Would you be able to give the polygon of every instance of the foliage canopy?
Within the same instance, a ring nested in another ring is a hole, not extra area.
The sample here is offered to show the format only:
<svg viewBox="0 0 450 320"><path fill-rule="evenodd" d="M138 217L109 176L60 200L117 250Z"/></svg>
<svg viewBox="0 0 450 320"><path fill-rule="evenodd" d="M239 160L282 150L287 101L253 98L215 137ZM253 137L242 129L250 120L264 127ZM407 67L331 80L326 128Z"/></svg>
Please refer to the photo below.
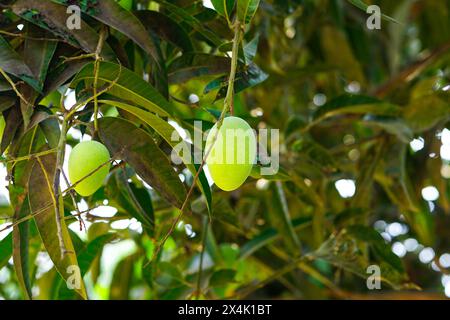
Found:
<svg viewBox="0 0 450 320"><path fill-rule="evenodd" d="M5 174L0 214L0 299L61 299L310 298L351 298L374 297L366 285L368 265L380 266L383 297L443 297L449 270L450 185L450 67L450 0L395 1L327 0L151 0L1 0L0 5L0 108L4 128L1 138L2 167ZM280 169L273 175L261 175L257 164L244 185L234 192L223 192L210 183L201 165L188 163L175 164L169 160L176 143L171 139L174 127L193 138L196 121L202 121L204 131L223 119L222 115L232 114L245 120L255 129L279 129ZM66 180L67 168L63 165L75 144L90 138L103 142L111 155L111 169L100 190L85 198L74 192L74 184ZM367 29L367 4L377 4L383 12L380 31ZM76 5L82 10L80 28L68 28L69 5ZM73 284L74 265L84 280Z"/></svg>

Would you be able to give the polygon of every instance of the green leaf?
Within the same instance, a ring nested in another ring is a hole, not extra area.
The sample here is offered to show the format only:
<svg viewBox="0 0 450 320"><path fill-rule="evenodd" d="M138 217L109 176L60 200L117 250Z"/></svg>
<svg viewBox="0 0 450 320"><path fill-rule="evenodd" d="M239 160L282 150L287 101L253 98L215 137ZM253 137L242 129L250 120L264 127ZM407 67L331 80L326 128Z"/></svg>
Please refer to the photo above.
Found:
<svg viewBox="0 0 450 320"><path fill-rule="evenodd" d="M273 242L281 237L281 233L280 233L274 228L269 228L262 231L247 242L241 247L239 259L245 259L250 256L255 252L265 246ZM311 225L312 219L310 216L305 218L298 218L292 220L292 224L293 228L297 231L302 229Z"/></svg>
<svg viewBox="0 0 450 320"><path fill-rule="evenodd" d="M13 235L14 234L10 233L7 236L0 241L0 269L1 269L7 264L9 260L12 255L13 249L13 245L12 241Z"/></svg>
<svg viewBox="0 0 450 320"><path fill-rule="evenodd" d="M140 19L142 24L147 28L147 30L152 32L162 39L173 44L181 49L186 53L194 51L193 45L188 33L173 19L160 12L153 11L147 10L140 10L135 12L135 15Z"/></svg>
<svg viewBox="0 0 450 320"><path fill-rule="evenodd" d="M130 70L113 63L105 62L101 62L99 69L99 83L104 82L109 85L114 84L108 93L121 99L132 102L132 104L141 106L149 111L154 112L161 116L168 116L172 111L172 106L154 87L140 77L134 72ZM94 78L94 71L93 73L94 64L90 63L83 68L76 76L72 82L70 87L75 88L81 80L88 80L93 82Z"/></svg>
<svg viewBox="0 0 450 320"><path fill-rule="evenodd" d="M382 129L391 134L395 135L401 141L407 144L412 140L414 136L412 131L410 127L402 119L397 117L377 116L367 116L363 119L366 124L382 128Z"/></svg>
<svg viewBox="0 0 450 320"><path fill-rule="evenodd" d="M322 247L307 256L312 259L322 259L341 269L348 271L364 279L367 279L367 267L372 264L376 264L381 268L380 280L397 290L414 289L418 288L416 285L410 282L407 275L403 270L394 257L386 255L387 245L383 243L385 241L377 236L372 232L368 232L367 227L357 227L353 226L348 229L343 229L338 233L333 235L320 246ZM389 258L391 263L387 263L383 260L369 261L364 253L364 248L368 246L370 249L375 250L377 255L383 259Z"/></svg>
<svg viewBox="0 0 450 320"><path fill-rule="evenodd" d="M7 110L4 115L6 124L1 141L1 153L2 155L14 138L18 130L22 123L22 119L21 115L20 108L16 106Z"/></svg>
<svg viewBox="0 0 450 320"><path fill-rule="evenodd" d="M367 12L367 9L369 6L361 0L346 0L348 1L353 5L362 10L366 12ZM399 22L393 18L385 14L381 14L382 19L384 19L384 20L398 24L399 24Z"/></svg>
<svg viewBox="0 0 450 320"><path fill-rule="evenodd" d="M362 66L355 56L353 49L350 44L347 34L342 31L342 30L331 25L326 25L320 29L320 36L322 52L325 58L325 61L331 66L337 68L344 77L347 82L357 81L364 88L366 81Z"/></svg>
<svg viewBox="0 0 450 320"><path fill-rule="evenodd" d="M422 207L419 199L414 191L410 176L407 171L407 163L408 145L403 143L398 142L389 146L381 160L375 177L377 181L383 188L393 205L397 206L404 216L407 222L415 233L419 241L424 245L433 246L435 242L434 221L433 216L429 214L428 209Z"/></svg>
<svg viewBox="0 0 450 320"><path fill-rule="evenodd" d="M403 115L407 124L411 127L414 132L418 133L429 130L434 127L439 123L450 119L450 103L448 99L442 99L438 94L432 94L419 97L410 102L403 110Z"/></svg>
<svg viewBox="0 0 450 320"><path fill-rule="evenodd" d="M258 34L249 42L243 47L245 59L246 64L248 64L253 61L257 53L258 46L259 42L259 34Z"/></svg>
<svg viewBox="0 0 450 320"><path fill-rule="evenodd" d="M201 35L210 43L215 47L219 47L222 43L222 41L220 37L216 35L216 33L207 28L204 24L191 14L182 8L166 1L159 1L164 7L168 9L169 16L177 19L177 21L182 22L189 26L189 30L193 30L197 32Z"/></svg>
<svg viewBox="0 0 450 320"><path fill-rule="evenodd" d="M267 74L255 64L251 62L246 68L246 70L237 72L234 86L234 90L236 94L250 88L262 83L268 78L268 74ZM215 99L218 100L225 97L227 90L228 86L227 77L225 76L214 80L207 85L204 90L204 93L208 93L213 90L220 89Z"/></svg>
<svg viewBox="0 0 450 320"><path fill-rule="evenodd" d="M133 255L127 257L121 261L119 263L114 271L110 287L109 298L111 300L125 300L129 299L129 296L132 278L133 271L133 267L136 257Z"/></svg>
<svg viewBox="0 0 450 320"><path fill-rule="evenodd" d="M215 271L211 276L209 280L209 285L212 287L217 287L224 286L230 284L232 284L235 280L236 274L236 270L230 269L220 269L222 270Z"/></svg>
<svg viewBox="0 0 450 320"><path fill-rule="evenodd" d="M365 242L369 244L376 254L380 260L387 263L396 270L401 273L405 272L401 259L397 255L392 252L391 246L387 244L383 237L373 228L361 225L349 226L348 230L349 234L357 239Z"/></svg>
<svg viewBox="0 0 450 320"><path fill-rule="evenodd" d="M131 113L149 125L153 129L173 148L183 145L185 150L192 150L191 145L183 140L177 141L172 140L172 135L175 129L168 122L153 114L128 104L117 101L109 100L99 100L99 102L117 107ZM199 174L197 183L207 201L208 206L208 210L211 214L212 207L211 206L212 198L211 189L206 178L204 171ZM182 154L178 154L192 175L195 176L200 165L196 164L193 164L193 154L188 155L183 152Z"/></svg>
<svg viewBox="0 0 450 320"><path fill-rule="evenodd" d="M89 7L81 6L82 11L109 26L119 31L131 39L143 49L147 54L151 56L156 63L158 77L155 86L162 92L164 96L167 96L167 75L165 69L165 64L156 43L152 39L139 19L129 11L125 9L115 1L97 1L93 10ZM68 0L52 0L61 4L68 5L72 2Z"/></svg>
<svg viewBox="0 0 450 320"><path fill-rule="evenodd" d="M45 40L35 40L32 38L46 38L49 36L48 32L44 32L44 31L29 23L27 27L28 34L32 39L27 38L25 41L24 56L24 60L29 67L32 72L34 76L38 81L40 90L43 90L44 82L46 78L50 63L54 55L57 46L57 42L53 41Z"/></svg>
<svg viewBox="0 0 450 320"><path fill-rule="evenodd" d="M106 188L106 193L110 199L127 213L142 223L143 228L149 236L153 237L155 225L153 208L149 192L145 189L140 189L128 182L128 178L123 170L118 170L109 176Z"/></svg>
<svg viewBox="0 0 450 320"><path fill-rule="evenodd" d="M238 0L237 3L237 13L239 21L245 24L249 24L250 23L258 8L260 1L261 0Z"/></svg>
<svg viewBox="0 0 450 320"><path fill-rule="evenodd" d="M70 266L78 266L75 250L64 219L61 220L63 238L66 248L69 252L62 257L58 239L55 213L55 209L53 203L53 194L51 188L53 184L54 171L56 167L56 158L55 153L40 157L44 168L41 167L37 160L33 167L29 182L29 200L31 213L41 212L34 217L38 229L45 247L57 270L64 280L67 280L73 275L68 271ZM83 281L81 281L81 288L74 290L84 299L88 298L87 297ZM64 213L62 197L60 197L60 211Z"/></svg>
<svg viewBox="0 0 450 320"><path fill-rule="evenodd" d="M386 115L395 115L399 113L400 109L398 106L378 100L378 99L368 96L346 94L333 99L315 111L312 118L316 121L342 114L363 114Z"/></svg>
<svg viewBox="0 0 450 320"><path fill-rule="evenodd" d="M44 84L49 66L58 44L54 41L46 41L27 38L24 45L24 60L30 68L34 76L38 80L39 91L43 91ZM22 94L28 103L21 100L20 103L25 127L27 128L34 110L34 105L39 93L32 89L32 87L26 85L21 87ZM47 33L32 24L27 23L26 31L29 36L33 38L45 38Z"/></svg>
<svg viewBox="0 0 450 320"><path fill-rule="evenodd" d="M170 203L180 208L183 203L186 196L186 191L177 174L173 168L170 161L167 157L156 145L150 135L130 122L119 118L103 118L99 120L99 135L114 157L126 161L137 173L141 178L154 188ZM133 139L128 138L133 136Z"/></svg>
<svg viewBox="0 0 450 320"><path fill-rule="evenodd" d="M236 0L213 0L211 1L213 5L215 10L221 15L225 17L228 21L235 5Z"/></svg>
<svg viewBox="0 0 450 320"><path fill-rule="evenodd" d="M0 96L0 111L1 113L6 110L13 106L15 104L16 100L14 97L6 96Z"/></svg>
<svg viewBox="0 0 450 320"><path fill-rule="evenodd" d="M66 7L55 3L49 0L17 0L12 6L13 12L28 21L44 29L49 31L65 40L71 44L84 50L89 53L94 53L96 50L99 38L98 34L88 24L81 20L81 28L70 30L67 26L66 21L69 16ZM106 42L101 53L102 57L108 60L111 60L115 58L115 54Z"/></svg>
<svg viewBox="0 0 450 320"><path fill-rule="evenodd" d="M145 28L138 18L129 11L125 9L115 1L97 1L93 11L83 6L80 7L82 11L109 26L119 31L131 39L137 44L155 60L162 67L163 62L161 60L152 38L147 33ZM62 4L67 5L71 2L67 0L53 0L53 1Z"/></svg>
<svg viewBox="0 0 450 320"><path fill-rule="evenodd" d="M231 60L226 57L209 55L207 54L191 54L183 55L172 62L168 69L170 83L182 83L194 78L209 75L227 74L229 72Z"/></svg>
<svg viewBox="0 0 450 320"><path fill-rule="evenodd" d="M255 179L265 179L271 181L287 181L291 180L291 178L286 170L282 168L279 168L277 172L275 174L271 175L267 174L263 175L261 173L262 168L264 167L258 164L254 164L256 165L253 165L252 170L250 174L251 177Z"/></svg>
<svg viewBox="0 0 450 320"><path fill-rule="evenodd" d="M88 272L95 259L97 258L102 251L104 246L111 241L117 236L112 233L107 233L97 237L88 243L85 248L78 252L77 257L79 264L81 276L84 277ZM63 281L59 281L62 283L58 284L59 289L58 298L62 300L74 299L73 291L67 288L67 286L62 285Z"/></svg>
<svg viewBox="0 0 450 320"><path fill-rule="evenodd" d="M29 246L29 240L30 236L29 231L29 221L25 221L14 227L13 228L13 254L14 266L19 284L26 299L32 299L32 291L30 275ZM20 219L29 214L30 210L28 200L28 196L21 203L16 205L20 208L16 215L16 219Z"/></svg>
<svg viewBox="0 0 450 320"><path fill-rule="evenodd" d="M282 236L285 243L291 253L295 256L301 254L301 244L292 224L291 217L288 204L284 190L283 186L280 182L276 182L271 184L271 189L270 189L273 193L274 197L269 200L271 205L267 207L272 208L270 218L272 224Z"/></svg>
<svg viewBox="0 0 450 320"><path fill-rule="evenodd" d="M128 104L113 100L99 100L99 103L102 103L120 108L131 113L149 125L153 129L173 148L183 145L185 150L192 150L191 145L184 141L173 141L172 136L174 129L168 122L153 114ZM199 175L197 184L202 191L207 201L209 211L211 212L212 206L211 208L212 197L211 190L203 170ZM192 154L187 155L183 152L182 154L178 154L185 164L186 166L194 177L200 165L194 165L192 160L193 158Z"/></svg>
<svg viewBox="0 0 450 320"><path fill-rule="evenodd" d="M329 150L324 147L313 140L309 138L305 137L297 140L293 143L292 148L294 151L299 153L299 156L304 157L314 165L324 172L336 172L338 167L335 158L330 154Z"/></svg>
<svg viewBox="0 0 450 320"><path fill-rule="evenodd" d="M35 89L39 91L39 86L30 68L22 59L18 54L0 34L0 68L4 70L5 72L13 75L21 79L30 85Z"/></svg>

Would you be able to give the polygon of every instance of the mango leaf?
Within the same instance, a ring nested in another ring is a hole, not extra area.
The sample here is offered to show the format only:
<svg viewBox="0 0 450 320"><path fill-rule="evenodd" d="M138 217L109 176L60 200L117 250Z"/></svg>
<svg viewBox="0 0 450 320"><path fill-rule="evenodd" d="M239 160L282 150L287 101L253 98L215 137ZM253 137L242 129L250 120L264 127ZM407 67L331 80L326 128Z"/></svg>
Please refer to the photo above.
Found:
<svg viewBox="0 0 450 320"><path fill-rule="evenodd" d="M250 174L251 177L255 179L265 179L271 181L287 181L291 180L291 178L286 170L282 168L279 168L277 172L272 175L267 174L261 175L261 171L264 167L258 164L254 164L256 165L253 165L252 170Z"/></svg>
<svg viewBox="0 0 450 320"><path fill-rule="evenodd" d="M239 259L245 259L253 254L253 253L281 237L281 235L276 229L271 227L262 231L247 242L241 247ZM311 217L303 217L301 218L297 218L292 220L292 227L297 231L302 229L311 225L312 219Z"/></svg>
<svg viewBox="0 0 450 320"><path fill-rule="evenodd" d="M39 91L39 86L30 68L22 59L18 54L0 34L0 68L4 70L5 72L13 75L21 79L27 83L35 89Z"/></svg>
<svg viewBox="0 0 450 320"><path fill-rule="evenodd" d="M99 83L104 82L109 85L114 84L112 88L108 92L109 94L131 102L135 105L138 105L161 116L168 116L172 111L172 106L154 87L140 77L134 72L130 70L113 63L105 62L101 62L99 69ZM74 88L78 85L80 81L85 80L94 81L94 74L93 72L94 64L90 63L83 68L76 76L72 82L70 87Z"/></svg>
<svg viewBox="0 0 450 320"><path fill-rule="evenodd" d="M327 25L323 27L322 26L320 35L322 51L326 62L330 65L338 69L345 77L348 82L357 81L363 88L366 82L366 81L360 61L357 60L346 34L341 30L330 25Z"/></svg>
<svg viewBox="0 0 450 320"><path fill-rule="evenodd" d="M81 19L81 28L69 29L66 22L69 16L66 7L52 2L51 0L17 0L12 6L13 12L29 22L33 23L42 28L49 31L73 45L80 48L89 53L94 53L96 50L99 38L98 34L86 23ZM101 53L102 57L108 60L111 60L115 58L115 54L106 42Z"/></svg>
<svg viewBox="0 0 450 320"><path fill-rule="evenodd" d="M125 300L129 299L129 295L132 278L133 271L133 267L136 257L133 255L127 257L121 261L119 263L114 271L110 287L109 298L111 300Z"/></svg>
<svg viewBox="0 0 450 320"><path fill-rule="evenodd" d="M32 291L30 275L29 246L29 221L25 221L14 227L13 228L13 256L14 266L19 284L26 299L32 299ZM22 203L16 205L19 209L16 215L16 220L28 215L30 214L30 210L27 196Z"/></svg>
<svg viewBox="0 0 450 320"><path fill-rule="evenodd" d="M156 63L158 77L155 85L165 97L167 94L167 75L165 69L165 64L157 46L151 37L150 37L145 28L139 19L129 11L124 9L121 5L114 1L97 1L95 4L94 9L88 6L82 6L80 7L82 11L107 25L119 31L131 39L143 49L147 54L151 56ZM55 2L66 5L71 5L71 0L52 0Z"/></svg>
<svg viewBox="0 0 450 320"><path fill-rule="evenodd" d="M168 122L149 112L125 103L114 100L99 100L99 103L102 103L120 108L134 115L146 123L160 135L172 148L176 148L178 146L183 145L185 150L192 150L191 145L184 141L173 141L172 136L174 129ZM198 185L207 200L208 210L211 214L212 197L211 190L204 172L203 170L199 173ZM183 152L182 154L178 154L192 175L195 176L200 165L193 164L193 158L192 154L187 155Z"/></svg>
<svg viewBox="0 0 450 320"><path fill-rule="evenodd" d="M78 252L77 257L79 263L80 271L81 276L84 277L88 272L95 259L96 259L103 249L105 245L113 240L117 236L112 233L107 233L102 235L101 235L89 242L84 249L82 249ZM58 298L62 300L67 300L76 298L73 293L67 286L61 285L63 281L60 281L59 287Z"/></svg>
<svg viewBox="0 0 450 320"><path fill-rule="evenodd" d="M377 264L381 268L380 281L384 282L396 290L415 289L419 289L416 285L410 282L407 275L399 264L398 260L392 256L386 254L387 250L391 250L380 236L368 231L367 227L354 226L347 229L342 230L336 234L334 234L326 241L315 252L308 254L308 258L313 259L322 259L338 268L348 271L364 279L367 279L367 267L373 264ZM374 251L382 259L374 261L369 261L363 250L366 247ZM390 262L384 261L387 257Z"/></svg>
<svg viewBox="0 0 450 320"><path fill-rule="evenodd" d="M64 280L68 280L72 275L70 272L72 266L78 266L75 250L64 219L61 220L63 240L68 251L62 258L57 233L55 210L53 202L52 183L56 166L56 158L55 154L50 154L40 158L44 167L42 168L38 161L34 164L29 182L29 200L31 212L36 214L34 218L35 221L45 247L57 270ZM88 298L87 297L83 281L81 281L81 287L74 290L84 299ZM64 212L62 198L61 196L59 205L61 212Z"/></svg>
<svg viewBox="0 0 450 320"><path fill-rule="evenodd" d="M0 153L3 154L6 149L14 138L18 130L22 123L22 119L20 110L21 109L17 106L6 111L4 115L6 124L1 141L1 149Z"/></svg>
<svg viewBox="0 0 450 320"><path fill-rule="evenodd" d="M81 70L89 63L93 60L89 59L81 59L79 60L75 60L66 62L58 65L50 70L49 71L44 88L44 97L58 90L62 86L66 84L71 78Z"/></svg>
<svg viewBox="0 0 450 320"><path fill-rule="evenodd" d="M215 287L224 286L233 283L235 279L236 275L236 270L230 269L222 269L214 272L211 276L209 280L209 284L211 287Z"/></svg>
<svg viewBox="0 0 450 320"><path fill-rule="evenodd" d="M297 140L293 143L292 148L295 151L299 153L299 156L304 157L314 165L319 167L321 171L328 172L337 172L338 166L334 158L327 149L313 140L305 137Z"/></svg>
<svg viewBox="0 0 450 320"><path fill-rule="evenodd" d="M8 109L14 105L16 101L17 100L13 97L9 96L0 96L0 112L2 112Z"/></svg>
<svg viewBox="0 0 450 320"><path fill-rule="evenodd" d="M32 72L34 76L38 81L40 90L44 89L43 88L44 84L49 67L51 61L54 55L57 46L57 42L48 40L35 40L32 38L46 38L49 34L43 31L32 24L28 24L27 29L28 33L32 39L27 38L25 41L24 60L29 67Z"/></svg>
<svg viewBox="0 0 450 320"><path fill-rule="evenodd" d="M366 12L367 12L367 8L370 7L362 0L346 0L348 1L353 5L358 8ZM387 21L399 24L399 22L393 18L385 14L381 13L381 18Z"/></svg>
<svg viewBox="0 0 450 320"><path fill-rule="evenodd" d="M49 66L51 60L55 52L57 45L56 41L47 41L37 40L26 38L24 46L24 60L30 68L35 78L37 79L39 87L39 91L43 91L44 84ZM22 100L20 102L25 127L27 128L34 110L33 106L39 94L31 87L25 84L21 86L22 93L28 104ZM26 29L30 37L37 38L45 38L46 33L32 24L28 23Z"/></svg>
<svg viewBox="0 0 450 320"><path fill-rule="evenodd" d="M215 10L221 15L225 17L228 21L235 5L236 0L213 0L211 1L213 5Z"/></svg>
<svg viewBox="0 0 450 320"><path fill-rule="evenodd" d="M253 87L265 81L269 76L255 64L252 62L246 67L245 71L241 71L237 72L234 87L236 93L242 92L246 89ZM227 77L223 76L210 82L204 89L204 93L208 93L213 90L220 89L215 99L218 100L225 97L228 86Z"/></svg>
<svg viewBox="0 0 450 320"><path fill-rule="evenodd" d="M0 269L1 269L7 264L9 260L12 255L13 248L12 239L12 233L9 233L6 237L1 240L0 241Z"/></svg>
<svg viewBox="0 0 450 320"><path fill-rule="evenodd" d="M396 205L405 217L412 230L416 233L418 239L422 244L432 246L435 238L433 218L429 213L427 209L421 207L420 202L415 193L410 178L406 169L406 160L408 149L408 145L403 143L396 143L391 145L381 160L375 176L377 182L381 185L393 204Z"/></svg>
<svg viewBox="0 0 450 320"><path fill-rule="evenodd" d="M229 72L231 60L227 57L207 55L208 54L188 54L180 57L173 61L168 70L170 83L182 83L194 78L209 75L225 74Z"/></svg>
<svg viewBox="0 0 450 320"><path fill-rule="evenodd" d="M367 115L363 119L366 124L382 128L382 129L391 134L395 135L401 141L407 144L414 138L413 133L411 129L405 122L402 118L395 117L381 116L372 116Z"/></svg>
<svg viewBox="0 0 450 320"><path fill-rule="evenodd" d="M142 24L137 17L114 1L97 1L95 4L94 9L84 6L80 7L82 11L107 25L119 31L131 39L137 44L155 60L162 68L162 61L160 61L160 57L157 52L155 45ZM65 5L70 5L71 1L69 0L52 0L55 2Z"/></svg>
<svg viewBox="0 0 450 320"><path fill-rule="evenodd" d="M250 23L258 8L260 1L261 0L238 0L237 3L237 14L239 21L245 24L249 24Z"/></svg>
<svg viewBox="0 0 450 320"><path fill-rule="evenodd" d="M121 208L128 214L137 219L142 224L143 228L148 235L152 237L154 233L154 214L150 195L146 189L138 189L132 184L128 182L128 178L123 170L118 170L109 176L106 188L106 194Z"/></svg>
<svg viewBox="0 0 450 320"><path fill-rule="evenodd" d="M150 135L130 122L119 118L103 118L99 120L99 136L114 157L124 160L132 167L141 178L154 188L170 203L179 208L183 203L186 196L186 191L177 174L174 170L168 158L156 145ZM133 139L128 138L133 136Z"/></svg>
<svg viewBox="0 0 450 320"><path fill-rule="evenodd" d="M168 9L169 16L177 19L177 21L182 22L188 25L190 29L191 29L197 32L203 37L211 44L216 47L219 47L222 43L221 38L217 36L214 32L209 29L200 21L194 16L188 12L184 9L178 6L166 1L159 1L163 6Z"/></svg>
<svg viewBox="0 0 450 320"><path fill-rule="evenodd" d="M12 88L9 83L5 80L4 81L2 76L0 76L0 92L2 92L11 91L12 89Z"/></svg>
<svg viewBox="0 0 450 320"><path fill-rule="evenodd" d="M317 109L313 114L313 118L316 122L319 119L323 120L323 119L342 114L363 114L386 115L395 115L399 113L400 109L398 106L385 102L369 96L345 94L333 99Z"/></svg>
<svg viewBox="0 0 450 320"><path fill-rule="evenodd" d="M244 48L243 48L245 60L245 63L248 64L254 59L257 53L258 46L259 42L259 34L258 34L249 42L245 44Z"/></svg>
<svg viewBox="0 0 450 320"><path fill-rule="evenodd" d="M291 217L287 200L285 194L283 186L280 182L275 182L271 184L271 189L275 198L269 200L271 204L268 208L272 208L270 218L272 224L282 236L284 242L291 253L295 256L301 254L301 244L292 224Z"/></svg>
<svg viewBox="0 0 450 320"><path fill-rule="evenodd" d="M135 12L135 15L139 18L141 22L147 29L155 34L160 38L180 48L186 53L194 51L193 45L188 33L174 20L166 15L160 12L153 11L147 10L140 10Z"/></svg>
<svg viewBox="0 0 450 320"><path fill-rule="evenodd" d="M438 95L432 94L419 97L410 102L403 110L403 116L407 124L411 127L414 132L418 133L429 130L441 122L450 119L450 104L449 99L443 99Z"/></svg>

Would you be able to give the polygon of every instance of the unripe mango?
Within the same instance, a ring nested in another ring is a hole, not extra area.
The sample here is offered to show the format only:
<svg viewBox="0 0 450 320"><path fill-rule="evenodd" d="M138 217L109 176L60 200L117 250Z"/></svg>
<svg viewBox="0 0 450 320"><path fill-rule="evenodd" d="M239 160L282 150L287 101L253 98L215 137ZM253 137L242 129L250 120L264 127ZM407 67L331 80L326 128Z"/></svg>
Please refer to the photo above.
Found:
<svg viewBox="0 0 450 320"><path fill-rule="evenodd" d="M104 180L108 174L110 165L109 164L105 165L95 172L95 170L98 168L110 159L110 155L108 149L102 144L96 141L85 141L76 145L73 149L69 157L68 165L69 169L69 177L72 184L76 183L82 179L82 181L75 186L76 192L82 196L89 196L96 192L102 185ZM95 173L84 179L88 175L94 171Z"/></svg>
<svg viewBox="0 0 450 320"><path fill-rule="evenodd" d="M219 130L217 130L218 123L211 129L208 135L205 148L205 152L211 149L206 161L212 178L215 184L221 189L225 191L231 191L240 187L245 181L249 175L256 158L257 147L255 134L247 122L240 118L232 116L225 118ZM217 134L217 141L213 144L216 133Z"/></svg>

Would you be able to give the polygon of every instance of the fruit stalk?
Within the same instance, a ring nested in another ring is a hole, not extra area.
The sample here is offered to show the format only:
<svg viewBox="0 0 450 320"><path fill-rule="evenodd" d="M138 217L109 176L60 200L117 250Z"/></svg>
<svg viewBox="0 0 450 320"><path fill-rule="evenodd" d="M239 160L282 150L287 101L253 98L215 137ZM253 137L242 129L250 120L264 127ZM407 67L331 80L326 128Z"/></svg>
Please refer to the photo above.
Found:
<svg viewBox="0 0 450 320"><path fill-rule="evenodd" d="M234 110L234 84L235 80L238 61L239 46L241 41L242 34L241 25L237 19L234 25L235 32L233 42L232 55L230 75L229 77L227 93L224 102L223 117L221 115L222 121L228 109L233 116Z"/></svg>
<svg viewBox="0 0 450 320"><path fill-rule="evenodd" d="M151 261L156 259L157 256L167 240L174 231L178 223L182 217L197 182L200 174L206 162L207 157L211 151L214 144L218 137L218 133L227 113L233 105L234 95L234 84L236 73L240 43L242 35L242 26L239 20L236 20L233 26L235 31L234 36L233 43L231 67L227 94L224 101L224 105L220 117L217 122L217 131L213 139L214 142L205 154L193 180L192 184L180 209L180 212L172 224L170 228L154 251Z"/></svg>

